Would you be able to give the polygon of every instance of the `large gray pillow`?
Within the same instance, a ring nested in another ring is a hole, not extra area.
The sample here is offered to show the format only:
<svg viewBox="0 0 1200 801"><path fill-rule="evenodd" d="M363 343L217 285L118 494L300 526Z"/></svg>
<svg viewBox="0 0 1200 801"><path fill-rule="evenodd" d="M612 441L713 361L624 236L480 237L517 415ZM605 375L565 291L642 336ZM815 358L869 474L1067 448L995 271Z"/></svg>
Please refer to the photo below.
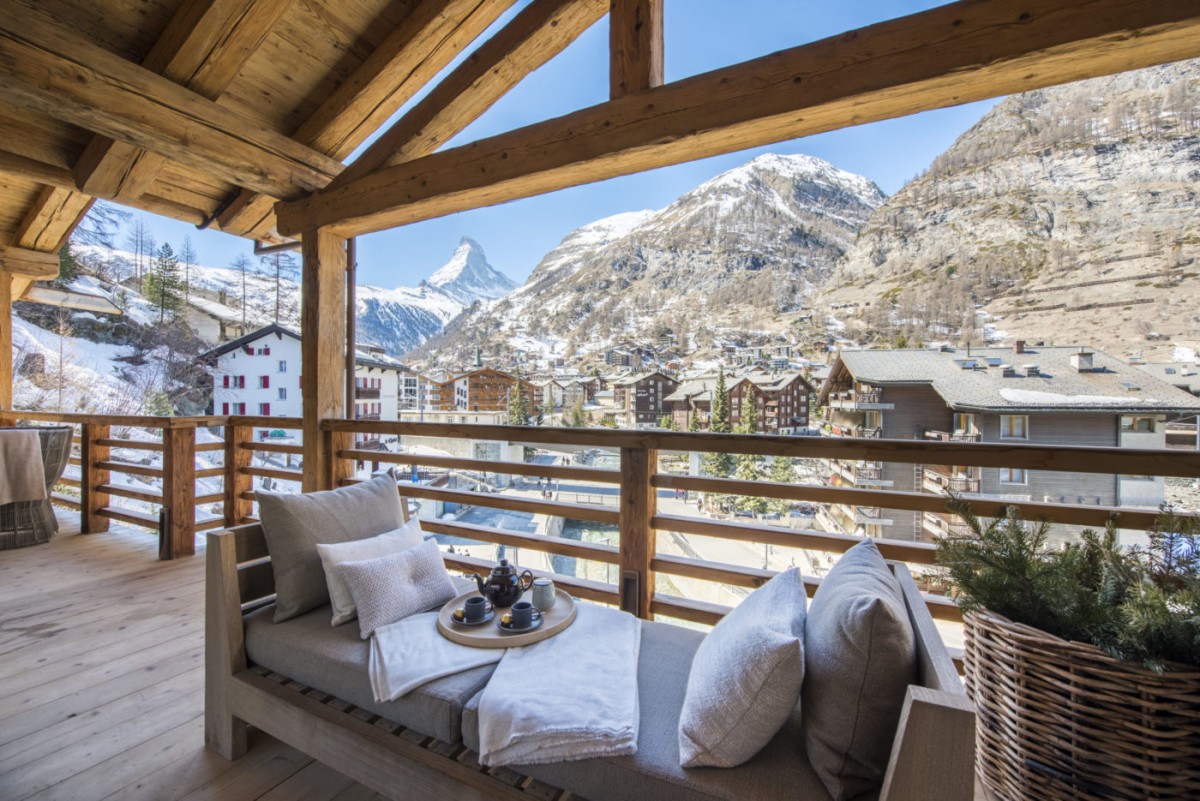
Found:
<svg viewBox="0 0 1200 801"><path fill-rule="evenodd" d="M714 627L699 647L692 664L680 718L679 739L681 766L735 767L749 760L771 740L797 707L805 670L803 646L806 598L800 571L794 568L779 574L756 590Z"/></svg>
<svg viewBox="0 0 1200 801"><path fill-rule="evenodd" d="M328 491L299 494L257 493L261 521L274 572L276 595L275 622L282 622L329 602L330 598L321 561L316 548L317 543L336 543L372 537L403 526L400 502L394 477L389 473L358 484Z"/></svg>
<svg viewBox="0 0 1200 801"><path fill-rule="evenodd" d="M357 608L361 638L366 640L379 628L445 603L456 597L456 588L446 569L437 542L431 539L406 550L367 560L343 562L334 568L349 589Z"/></svg>
<svg viewBox="0 0 1200 801"><path fill-rule="evenodd" d="M879 788L882 783L908 685L916 680L915 639L899 586L872 540L866 540L847 551L822 582L809 607L805 636L806 677L802 695L805 748L809 761L835 801L842 801Z"/></svg>

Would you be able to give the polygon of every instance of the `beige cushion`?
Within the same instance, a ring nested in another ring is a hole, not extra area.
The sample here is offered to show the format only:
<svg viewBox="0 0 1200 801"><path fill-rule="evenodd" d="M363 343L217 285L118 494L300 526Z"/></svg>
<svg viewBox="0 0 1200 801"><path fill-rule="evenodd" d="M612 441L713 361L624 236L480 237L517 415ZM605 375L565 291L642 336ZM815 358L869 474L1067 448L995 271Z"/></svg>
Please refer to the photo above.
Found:
<svg viewBox="0 0 1200 801"><path fill-rule="evenodd" d="M372 537L403 526L400 502L394 478L388 473L362 483L334 490L299 495L258 492L257 498L262 526L272 563L277 595L275 621L282 622L329 602L329 595L324 573L316 547L317 543L336 543Z"/></svg>
<svg viewBox="0 0 1200 801"><path fill-rule="evenodd" d="M835 801L852 798L881 786L908 685L916 680L915 640L900 587L873 542L868 539L846 552L822 582L809 607L805 636L806 673L802 696L805 750L813 767Z"/></svg>
<svg viewBox="0 0 1200 801"><path fill-rule="evenodd" d="M715 626L700 646L691 667L679 725L680 764L684 767L711 766L728 768L740 765L756 755L773 737L793 713L799 699L804 675L803 645L806 599L802 578L795 567L776 576L755 591Z"/></svg>
<svg viewBox="0 0 1200 801"><path fill-rule="evenodd" d="M339 564L335 569L348 587L357 608L361 639L368 639L377 628L393 623L412 614L424 611L453 599L457 594L452 580L444 565L437 542L432 539L406 550L373 559Z"/></svg>
<svg viewBox="0 0 1200 801"><path fill-rule="evenodd" d="M375 537L341 543L318 543L316 547L322 563L332 608L332 625L337 626L353 620L358 614L349 589L336 571L335 566L344 562L364 560L399 552L420 544L423 540L418 520L414 517L402 527Z"/></svg>

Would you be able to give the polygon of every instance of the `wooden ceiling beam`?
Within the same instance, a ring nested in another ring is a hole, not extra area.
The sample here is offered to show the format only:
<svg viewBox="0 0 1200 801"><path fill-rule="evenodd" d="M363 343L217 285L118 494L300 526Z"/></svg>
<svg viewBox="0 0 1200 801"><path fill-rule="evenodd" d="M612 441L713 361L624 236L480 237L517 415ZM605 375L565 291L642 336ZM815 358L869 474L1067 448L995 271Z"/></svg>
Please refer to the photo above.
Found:
<svg viewBox="0 0 1200 801"><path fill-rule="evenodd" d="M47 185L42 187L37 197L14 234L14 243L19 246L55 255L90 208L95 198L59 186Z"/></svg>
<svg viewBox="0 0 1200 801"><path fill-rule="evenodd" d="M610 31L610 95L613 99L662 85L664 76L663 0L611 0L609 17Z"/></svg>
<svg viewBox="0 0 1200 801"><path fill-rule="evenodd" d="M555 119L378 171L309 198L276 206L279 232L288 236L309 228L326 227L341 236L353 236L618 176L879 120L1200 55L1200 4L1192 0L1003 0L964 0L620 98Z"/></svg>
<svg viewBox="0 0 1200 801"><path fill-rule="evenodd" d="M295 140L339 160L347 157L511 6L516 0L423 0L385 39L351 75L336 88L292 136ZM264 237L273 226L273 199L243 189L218 215L216 223L224 232Z"/></svg>
<svg viewBox="0 0 1200 801"><path fill-rule="evenodd" d="M486 41L343 171L326 189L332 189L383 167L431 154L473 122L524 78L560 53L608 11L608 0L536 0Z"/></svg>
<svg viewBox="0 0 1200 801"><path fill-rule="evenodd" d="M143 68L164 76L211 100L216 100L235 78L247 61L256 51L293 0L188 0L179 9L142 63ZM139 197L152 186L167 160L164 156L100 135L94 136L73 169L79 189L88 194L125 200Z"/></svg>
<svg viewBox="0 0 1200 801"><path fill-rule="evenodd" d="M0 270L12 275L34 280L51 280L57 277L59 273L59 259L57 254L37 251L22 247L0 246Z"/></svg>
<svg viewBox="0 0 1200 801"><path fill-rule="evenodd" d="M260 125L248 116L222 106L163 77L127 61L54 24L43 15L32 11L19 16L0 17L0 59L5 77L0 83L0 98L17 107L55 118L150 151L194 169L281 199L295 198L326 185L342 168L341 163Z"/></svg>

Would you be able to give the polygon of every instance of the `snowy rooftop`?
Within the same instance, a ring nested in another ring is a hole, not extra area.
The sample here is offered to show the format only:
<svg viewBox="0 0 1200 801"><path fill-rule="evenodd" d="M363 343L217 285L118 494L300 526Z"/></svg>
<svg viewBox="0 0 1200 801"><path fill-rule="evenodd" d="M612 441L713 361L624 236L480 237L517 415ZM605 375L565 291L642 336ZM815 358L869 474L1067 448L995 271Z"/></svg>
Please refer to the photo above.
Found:
<svg viewBox="0 0 1200 801"><path fill-rule="evenodd" d="M1019 355L1009 348L972 348L969 354L964 350L877 350L843 351L830 379L833 388L847 383L847 372L856 381L877 385L929 385L954 409L990 411L1048 411L1060 409L1117 412L1186 412L1200 410L1200 400L1131 365L1089 348L1084 350L1092 355L1092 370L1078 370L1071 362L1081 347L1028 347Z"/></svg>

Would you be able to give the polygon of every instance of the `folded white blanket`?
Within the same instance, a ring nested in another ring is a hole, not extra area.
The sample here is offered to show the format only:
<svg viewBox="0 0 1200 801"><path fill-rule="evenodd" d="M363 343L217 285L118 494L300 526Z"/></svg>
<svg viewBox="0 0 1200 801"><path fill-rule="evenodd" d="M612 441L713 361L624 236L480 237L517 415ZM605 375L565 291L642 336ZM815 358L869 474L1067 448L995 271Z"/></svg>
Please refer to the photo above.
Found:
<svg viewBox="0 0 1200 801"><path fill-rule="evenodd" d="M482 694L479 707L481 763L488 766L548 763L636 753L639 718L637 672L640 643L640 620L628 614L598 606L579 603L575 622L561 633L533 645L508 649Z"/></svg>
<svg viewBox="0 0 1200 801"><path fill-rule="evenodd" d="M395 623L377 628L372 638L368 669L375 700L379 702L395 700L423 684L477 667L499 662L505 653L505 649L487 649L467 647L450 641L438 632L436 623L438 612L427 612L406 617Z"/></svg>
<svg viewBox="0 0 1200 801"><path fill-rule="evenodd" d="M0 430L0 505L16 502L43 500L47 495L39 434L35 429Z"/></svg>

